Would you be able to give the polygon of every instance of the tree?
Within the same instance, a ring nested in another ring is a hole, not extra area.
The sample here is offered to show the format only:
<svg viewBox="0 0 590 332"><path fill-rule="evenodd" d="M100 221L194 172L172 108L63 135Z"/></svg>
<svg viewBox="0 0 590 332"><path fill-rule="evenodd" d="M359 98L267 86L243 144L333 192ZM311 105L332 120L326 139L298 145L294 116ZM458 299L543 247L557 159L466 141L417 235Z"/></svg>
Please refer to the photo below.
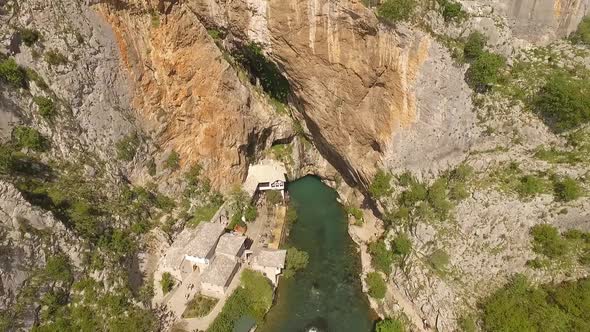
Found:
<svg viewBox="0 0 590 332"><path fill-rule="evenodd" d="M13 58L7 58L3 59L0 55L0 81L6 82L16 88L27 88L27 78L26 71L21 67L17 64Z"/></svg>
<svg viewBox="0 0 590 332"><path fill-rule="evenodd" d="M381 275L377 272L371 272L367 274L366 281L367 285L369 289L368 291L370 296L376 299L384 299L387 289L386 284Z"/></svg>
<svg viewBox="0 0 590 332"><path fill-rule="evenodd" d="M375 332L405 332L406 330L404 325L400 320L396 319L388 318L389 319L382 320L378 322L377 323Z"/></svg>
<svg viewBox="0 0 590 332"><path fill-rule="evenodd" d="M41 35L39 31L38 30L23 28L25 29L20 29L19 33L22 40L25 44L26 46L30 47L32 46L40 39Z"/></svg>
<svg viewBox="0 0 590 332"><path fill-rule="evenodd" d="M245 211L244 216L246 220L246 221L250 222L254 221L257 217L257 209L255 206L249 205L248 206Z"/></svg>
<svg viewBox="0 0 590 332"><path fill-rule="evenodd" d="M488 90L489 86L498 83L500 80L500 71L505 65L506 59L500 55L485 51L483 51L471 65L467 71L467 82L471 87L480 92L484 92Z"/></svg>
<svg viewBox="0 0 590 332"><path fill-rule="evenodd" d="M540 224L532 227L530 233L533 238L533 250L538 253L543 254L550 258L555 258L563 256L567 253L568 249L566 241L561 236L555 227L547 224Z"/></svg>
<svg viewBox="0 0 590 332"><path fill-rule="evenodd" d="M292 247L287 250L286 265L286 270L284 276L288 278L293 276L296 272L305 268L308 264L309 260L309 256L307 252L298 249L294 247Z"/></svg>
<svg viewBox="0 0 590 332"><path fill-rule="evenodd" d="M175 282L172 276L169 272L164 272L160 281L161 288L164 295L171 291L173 288L175 284Z"/></svg>
<svg viewBox="0 0 590 332"><path fill-rule="evenodd" d="M486 37L482 33L475 31L470 34L467 38L466 42L465 42L463 51L464 57L468 60L474 60L478 58L483 52L486 44Z"/></svg>
<svg viewBox="0 0 590 332"><path fill-rule="evenodd" d="M394 260L394 256L392 252L387 249L384 238L380 240L369 244L369 252L371 255L371 263L374 268L387 274L391 273L391 265Z"/></svg>
<svg viewBox="0 0 590 332"><path fill-rule="evenodd" d="M447 22L460 19L464 17L465 17L465 13L462 9L462 7L460 3L452 1L446 0L442 0L438 2L441 3L442 11L442 15L446 22Z"/></svg>
<svg viewBox="0 0 590 332"><path fill-rule="evenodd" d="M590 121L590 79L586 78L580 79L575 78L568 74L561 72L556 72L550 76L546 83L541 89L534 99L533 106L536 112L542 116L546 124L556 132L560 132L576 128L580 125Z"/></svg>
<svg viewBox="0 0 590 332"><path fill-rule="evenodd" d="M407 256L411 251L412 249L412 245L411 241L405 233L402 233L397 236L392 242L392 248L394 253L403 257Z"/></svg>
<svg viewBox="0 0 590 332"><path fill-rule="evenodd" d="M416 4L415 0L387 0L378 7L377 12L379 16L384 18L392 22L396 22L401 21L408 20L414 11Z"/></svg>
<svg viewBox="0 0 590 332"><path fill-rule="evenodd" d="M578 198L582 195L582 189L580 185L579 185L577 181L567 176L560 179L555 180L554 187L555 193L557 197L560 201L568 202L574 200Z"/></svg>
<svg viewBox="0 0 590 332"><path fill-rule="evenodd" d="M282 201L282 197L279 191L273 190L267 190L269 191L265 191L265 196L266 200L269 205L274 205L278 204Z"/></svg>
<svg viewBox="0 0 590 332"><path fill-rule="evenodd" d="M179 169L180 165L180 157L178 153L176 151L172 150L168 156L165 163L166 168L168 168L174 171L175 170Z"/></svg>
<svg viewBox="0 0 590 332"><path fill-rule="evenodd" d="M53 101L51 98L39 96L37 96L33 98L33 100L38 107L39 114L43 117L46 118L50 118L54 116L55 114L55 106Z"/></svg>
<svg viewBox="0 0 590 332"><path fill-rule="evenodd" d="M378 170L373 179L373 180L369 186L368 190L371 195L374 199L379 199L392 193L390 181L391 183L392 175L382 170Z"/></svg>

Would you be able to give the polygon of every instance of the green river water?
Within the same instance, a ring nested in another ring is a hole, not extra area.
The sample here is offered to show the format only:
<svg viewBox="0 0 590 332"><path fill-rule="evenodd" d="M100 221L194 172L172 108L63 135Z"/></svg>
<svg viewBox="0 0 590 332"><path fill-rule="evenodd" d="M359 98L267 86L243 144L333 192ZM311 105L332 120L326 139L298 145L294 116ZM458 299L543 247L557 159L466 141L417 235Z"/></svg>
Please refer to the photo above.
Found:
<svg viewBox="0 0 590 332"><path fill-rule="evenodd" d="M256 332L302 332L314 327L321 332L368 332L372 330L372 314L365 294L362 293L359 277L360 269L360 258L356 245L348 234L346 217L341 205L337 201L337 193L315 177L308 176L289 184L288 189L291 199L297 207L298 220L292 227L286 246L293 246L309 253L309 263L305 270L298 272L293 279L282 278L279 284L275 303L267 315L265 323Z"/></svg>

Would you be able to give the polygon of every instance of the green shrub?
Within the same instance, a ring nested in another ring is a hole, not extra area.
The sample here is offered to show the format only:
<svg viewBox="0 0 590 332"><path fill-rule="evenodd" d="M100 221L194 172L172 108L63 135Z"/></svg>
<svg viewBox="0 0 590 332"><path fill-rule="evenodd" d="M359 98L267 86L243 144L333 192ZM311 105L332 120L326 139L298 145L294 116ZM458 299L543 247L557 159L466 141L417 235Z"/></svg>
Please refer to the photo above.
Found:
<svg viewBox="0 0 590 332"><path fill-rule="evenodd" d="M392 242L392 250L394 254L401 256L406 256L411 253L412 247L412 243L408 236L404 233L402 233L397 236Z"/></svg>
<svg viewBox="0 0 590 332"><path fill-rule="evenodd" d="M370 243L368 248L371 255L371 260L372 266L376 269L385 273L388 275L391 273L391 266L394 260L394 256L392 252L387 249L384 238L380 240L372 243Z"/></svg>
<svg viewBox="0 0 590 332"><path fill-rule="evenodd" d="M484 92L488 90L490 85L497 84L501 79L500 71L505 65L506 59L500 55L485 51L483 51L470 66L466 74L468 84L477 91Z"/></svg>
<svg viewBox="0 0 590 332"><path fill-rule="evenodd" d="M244 218L245 216L246 221L250 222L254 221L257 217L258 214L257 209L255 206L251 205L249 205L246 209L244 213Z"/></svg>
<svg viewBox="0 0 590 332"><path fill-rule="evenodd" d="M448 216L452 205L447 198L447 180L444 178L438 178L432 185L428 190L427 197L430 204L436 214L440 220L445 220Z"/></svg>
<svg viewBox="0 0 590 332"><path fill-rule="evenodd" d="M140 140L137 133L133 133L128 135L116 142L115 147L116 145L117 159L125 161L132 161L136 154L140 144Z"/></svg>
<svg viewBox="0 0 590 332"><path fill-rule="evenodd" d="M44 55L44 58L47 63L51 66L55 66L64 65L68 63L68 59L61 53L55 49L51 49L53 50L46 51Z"/></svg>
<svg viewBox="0 0 590 332"><path fill-rule="evenodd" d="M45 148L45 140L41 134L36 129L28 127L22 126L16 126L13 131L13 137L15 138L16 142L20 147L27 148L37 151L43 151Z"/></svg>
<svg viewBox="0 0 590 332"><path fill-rule="evenodd" d="M160 281L161 288L164 295L171 291L175 285L175 281L171 274L168 272L164 272Z"/></svg>
<svg viewBox="0 0 590 332"><path fill-rule="evenodd" d="M563 256L567 253L568 249L566 241L561 236L555 227L545 224L540 224L532 227L530 232L533 238L533 250L550 258L555 258Z"/></svg>
<svg viewBox="0 0 590 332"><path fill-rule="evenodd" d="M7 58L3 59L0 56L0 80L9 84L16 88L27 88L28 86L26 71L21 67L17 64L13 58Z"/></svg>
<svg viewBox="0 0 590 332"><path fill-rule="evenodd" d="M516 189L518 194L522 197L530 197L546 191L547 187L546 181L542 178L538 177L534 175L525 175L519 179L519 184Z"/></svg>
<svg viewBox="0 0 590 332"><path fill-rule="evenodd" d="M457 2L446 0L440 0L439 3L442 9L442 16L446 22L463 19L467 15L462 9L462 5Z"/></svg>
<svg viewBox="0 0 590 332"><path fill-rule="evenodd" d="M38 107L39 114L43 117L48 119L54 116L56 112L55 106L53 100L50 98L41 96L37 96L33 98L33 100Z"/></svg>
<svg viewBox="0 0 590 332"><path fill-rule="evenodd" d="M416 6L415 0L386 0L379 6L377 12L379 16L389 21L394 22L403 21L409 19L413 13Z"/></svg>
<svg viewBox="0 0 590 332"><path fill-rule="evenodd" d="M442 249L438 249L431 253L428 257L428 262L431 267L437 271L441 272L445 270L450 261L449 255L443 250Z"/></svg>
<svg viewBox="0 0 590 332"><path fill-rule="evenodd" d="M484 52L484 48L486 44L487 39L482 33L475 31L477 32L473 32L468 36L463 49L463 54L466 59L471 61L477 59Z"/></svg>
<svg viewBox="0 0 590 332"><path fill-rule="evenodd" d="M392 193L391 183L392 175L382 170L378 170L373 179L373 180L369 186L368 190L370 194L374 199L378 199L386 196Z"/></svg>
<svg viewBox="0 0 590 332"><path fill-rule="evenodd" d="M571 75L560 72L556 72L551 75L546 83L534 98L533 105L536 112L541 115L546 124L555 131L560 132L578 127L580 125L590 121L590 78L578 79L571 76Z"/></svg>
<svg viewBox="0 0 590 332"><path fill-rule="evenodd" d="M309 260L309 256L307 252L298 249L294 247L292 247L287 250L286 263L286 268L284 274L284 278L289 278L295 275L296 272L305 268L308 264Z"/></svg>
<svg viewBox="0 0 590 332"><path fill-rule="evenodd" d="M25 44L26 46L30 47L32 46L40 39L41 35L39 31L32 29L25 28L19 30L19 33L22 40Z"/></svg>
<svg viewBox="0 0 590 332"><path fill-rule="evenodd" d="M576 180L566 176L559 178L554 179L554 189L556 198L561 201L567 202L575 200L581 196L583 192L581 187Z"/></svg>
<svg viewBox="0 0 590 332"><path fill-rule="evenodd" d="M387 289L386 284L381 275L377 272L371 272L367 274L366 281L367 285L369 289L368 291L370 296L376 299L384 299Z"/></svg>
<svg viewBox="0 0 590 332"><path fill-rule="evenodd" d="M406 330L405 326L401 320L397 319L388 318L377 322L375 332L405 332Z"/></svg>
<svg viewBox="0 0 590 332"><path fill-rule="evenodd" d="M582 20L579 25L577 31L573 33L570 37L573 42L581 44L590 45L590 16L585 16Z"/></svg>
<svg viewBox="0 0 590 332"><path fill-rule="evenodd" d="M203 317L209 314L218 301L218 299L208 297L198 294L196 294L188 303L182 315L182 318L192 318Z"/></svg>
<svg viewBox="0 0 590 332"><path fill-rule="evenodd" d="M165 162L165 167L174 171L174 170L178 170L180 167L180 158L179 154L176 151L172 150L168 156Z"/></svg>
<svg viewBox="0 0 590 332"><path fill-rule="evenodd" d="M482 304L483 331L590 331L590 282L587 278L555 285L545 285L541 287L532 286L524 276L518 274L506 285L487 298Z"/></svg>

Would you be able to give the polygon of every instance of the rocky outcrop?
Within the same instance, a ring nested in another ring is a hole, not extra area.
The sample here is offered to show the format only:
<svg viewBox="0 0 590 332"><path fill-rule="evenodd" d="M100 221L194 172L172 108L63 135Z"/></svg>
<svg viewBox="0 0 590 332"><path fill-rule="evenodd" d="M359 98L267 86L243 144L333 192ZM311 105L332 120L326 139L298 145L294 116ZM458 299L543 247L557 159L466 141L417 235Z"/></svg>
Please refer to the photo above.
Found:
<svg viewBox="0 0 590 332"><path fill-rule="evenodd" d="M558 38L565 37L575 30L582 18L590 12L590 2L586 0L511 0L507 1L501 0L488 1L484 2L476 0L472 1L460 1L467 8L469 12L481 17L485 21L485 17L495 17L496 21L500 20L508 26L516 38L523 39L530 42L545 44Z"/></svg>

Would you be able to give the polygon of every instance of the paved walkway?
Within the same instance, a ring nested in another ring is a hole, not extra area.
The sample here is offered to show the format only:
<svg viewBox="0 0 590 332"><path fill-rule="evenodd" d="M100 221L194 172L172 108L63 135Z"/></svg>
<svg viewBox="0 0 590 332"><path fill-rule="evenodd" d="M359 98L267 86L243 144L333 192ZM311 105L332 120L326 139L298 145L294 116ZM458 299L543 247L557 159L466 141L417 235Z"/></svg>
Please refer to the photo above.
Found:
<svg viewBox="0 0 590 332"><path fill-rule="evenodd" d="M200 286L200 274L198 270L194 270L188 277L186 277L183 281L181 285L176 288L174 292L171 296L167 301L167 305L170 311L174 313L179 319L186 308L186 303L191 299L199 292Z"/></svg>

